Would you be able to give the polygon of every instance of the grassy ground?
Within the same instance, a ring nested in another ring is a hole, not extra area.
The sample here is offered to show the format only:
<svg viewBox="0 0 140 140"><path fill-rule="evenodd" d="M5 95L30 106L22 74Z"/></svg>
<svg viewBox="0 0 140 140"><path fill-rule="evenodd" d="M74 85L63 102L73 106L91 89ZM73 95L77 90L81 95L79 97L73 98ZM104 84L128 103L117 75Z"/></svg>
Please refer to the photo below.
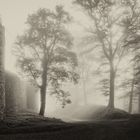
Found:
<svg viewBox="0 0 140 140"><path fill-rule="evenodd" d="M101 120L96 120L92 122L85 122L69 123L65 123L60 120L54 119L50 119L38 116L39 115L28 113L21 113L17 115L8 116L5 120L5 121L0 123L0 140L140 140L140 115L132 115L127 118L123 119Z"/></svg>

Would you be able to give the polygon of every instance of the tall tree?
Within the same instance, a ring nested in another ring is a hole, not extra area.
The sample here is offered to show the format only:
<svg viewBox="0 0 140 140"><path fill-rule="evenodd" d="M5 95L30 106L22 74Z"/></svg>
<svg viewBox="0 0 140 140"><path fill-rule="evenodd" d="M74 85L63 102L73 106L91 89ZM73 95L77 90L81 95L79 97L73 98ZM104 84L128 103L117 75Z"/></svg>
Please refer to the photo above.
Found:
<svg viewBox="0 0 140 140"><path fill-rule="evenodd" d="M5 39L5 32L4 34L5 31L3 26L0 22L0 119L1 121L4 117L5 105L5 85L4 70L4 53Z"/></svg>
<svg viewBox="0 0 140 140"><path fill-rule="evenodd" d="M115 84L115 79L117 71L119 64L127 50L125 46L129 44L126 41L129 36L128 29L124 23L127 22L128 13L133 14L129 9L129 13L127 5L126 8L123 3L123 1L119 0L76 0L73 2L81 6L86 12L90 18L91 22L93 26L88 29L88 31L89 35L85 38L87 38L86 40L90 42L92 45L91 49L90 47L90 52L91 52L96 48L100 49L103 55L102 56L106 62L107 64L108 62L110 76L109 81L109 100L108 107L112 109L114 108L114 104ZM132 19L130 20L134 20L135 17L131 17Z"/></svg>
<svg viewBox="0 0 140 140"><path fill-rule="evenodd" d="M16 44L14 51L15 55L17 55L17 64L21 69L32 81L40 90L41 100L41 105L39 114L43 116L45 112L46 98L46 92L53 94L58 98L62 103L63 108L66 104L66 103L70 103L69 97L69 93L61 89L63 82L71 81L76 83L79 77L79 76L75 71L76 66L78 65L77 58L76 54L70 50L73 43L73 39L71 35L66 28L65 24L70 23L71 19L70 15L65 11L62 6L56 6L55 12L51 11L47 9L40 9L35 13L29 16L27 20L28 28L24 34L20 36L18 36Z"/></svg>
<svg viewBox="0 0 140 140"><path fill-rule="evenodd" d="M125 41L127 49L128 47L134 54L134 56L133 61L135 66L134 71L135 69L134 78L135 76L134 80L135 79L134 83L136 87L136 88L139 92L140 78L139 76L140 72L140 46L139 48L140 42L140 33L139 35L140 29L140 5L138 0L123 0L123 2L125 6L125 8L126 6L129 12L129 14L127 14L127 18L125 20L124 19L123 26L125 26L127 30L128 37Z"/></svg>

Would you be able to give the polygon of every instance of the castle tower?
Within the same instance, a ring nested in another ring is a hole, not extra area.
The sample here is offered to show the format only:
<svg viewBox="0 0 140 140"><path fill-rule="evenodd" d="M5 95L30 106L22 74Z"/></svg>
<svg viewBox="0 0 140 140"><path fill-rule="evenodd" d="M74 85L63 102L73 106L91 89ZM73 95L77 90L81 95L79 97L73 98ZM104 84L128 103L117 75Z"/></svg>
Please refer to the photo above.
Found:
<svg viewBox="0 0 140 140"><path fill-rule="evenodd" d="M5 104L5 81L4 70L5 72L4 67L4 53L5 39L5 31L4 27L1 22L0 20L0 120L2 120L4 116Z"/></svg>

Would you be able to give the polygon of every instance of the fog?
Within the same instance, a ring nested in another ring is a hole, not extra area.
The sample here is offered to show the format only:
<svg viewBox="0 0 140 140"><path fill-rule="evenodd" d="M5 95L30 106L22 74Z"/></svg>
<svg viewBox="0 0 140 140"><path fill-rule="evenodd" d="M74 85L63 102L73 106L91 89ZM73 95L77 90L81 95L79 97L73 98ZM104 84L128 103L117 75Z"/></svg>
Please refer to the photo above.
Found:
<svg viewBox="0 0 140 140"><path fill-rule="evenodd" d="M59 4L64 5L64 9L65 9L71 14L73 18L73 22L67 26L68 29L72 34L74 38L74 45L73 50L77 53L79 61L78 71L80 74L80 79L78 83L74 85L69 83L63 87L71 94L70 98L72 103L65 106L65 108L62 108L59 102L56 98L50 95L47 95L46 100L46 112L47 116L61 118L65 120L82 120L86 119L90 120L90 116L91 116L99 110L104 108L108 103L109 97L103 95L101 91L99 91L100 87L99 82L104 76L100 76L96 73L101 64L96 61L99 52L95 52L90 56L81 56L80 52L81 53L84 48L81 44L81 39L84 35L86 29L90 23L88 18L79 8L72 5L71 0L50 0L52 1L46 0L35 0L37 1L29 0L11 0L13 1L5 0L0 0L0 13L3 25L5 26L5 32L6 32L5 36L6 40L5 59L5 64L6 70L10 71L11 73L15 73L18 77L26 83L27 81L22 79L18 72L16 65L16 59L12 52L12 48L14 44L17 35L22 33L26 27L25 23L27 16L35 11L40 7L54 9L55 5ZM128 111L129 97L121 98L121 96L125 94L129 89L123 89L116 87L115 100L115 107ZM120 71L124 73L123 76L116 79L116 83L119 85L122 81L132 76L131 66L128 65L130 61L131 55L129 55L122 61L119 67ZM35 94L37 108L34 110L37 112L39 111L40 101L40 95L38 90ZM137 102L135 103L133 108L133 112L138 112ZM92 57L93 55L93 60L89 60L88 58ZM126 72L125 69L130 69L130 71ZM24 87L26 90L27 86L25 83ZM22 98L26 98L27 94ZM29 93L34 92L33 90Z"/></svg>

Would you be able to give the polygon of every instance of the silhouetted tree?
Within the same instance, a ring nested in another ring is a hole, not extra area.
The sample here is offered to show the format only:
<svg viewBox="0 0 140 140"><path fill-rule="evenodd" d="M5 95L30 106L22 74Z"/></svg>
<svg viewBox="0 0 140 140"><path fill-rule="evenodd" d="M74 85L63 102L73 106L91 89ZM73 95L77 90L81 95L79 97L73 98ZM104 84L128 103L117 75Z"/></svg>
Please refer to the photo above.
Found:
<svg viewBox="0 0 140 140"><path fill-rule="evenodd" d="M46 92L50 92L50 94L55 94L57 98L62 102L63 107L68 103L70 103L70 99L68 99L69 93L63 90L62 90L61 86L63 82L71 81L77 83L79 76L75 71L76 66L78 65L77 58L76 54L70 50L73 43L73 39L71 35L66 28L65 24L70 23L71 19L70 15L65 11L64 11L62 6L56 6L55 12L53 12L48 9L39 9L35 14L29 15L27 20L28 28L25 33L17 38L16 46L14 52L17 57L17 64L21 69L23 73L31 79L34 84L40 88L41 101L41 105L39 114L43 116L45 111L46 97Z"/></svg>
<svg viewBox="0 0 140 140"><path fill-rule="evenodd" d="M5 73L4 68L4 53L5 39L5 35L4 31L5 33L3 25L2 25L0 21L0 119L1 121L4 117L5 105L5 82L4 71Z"/></svg>

